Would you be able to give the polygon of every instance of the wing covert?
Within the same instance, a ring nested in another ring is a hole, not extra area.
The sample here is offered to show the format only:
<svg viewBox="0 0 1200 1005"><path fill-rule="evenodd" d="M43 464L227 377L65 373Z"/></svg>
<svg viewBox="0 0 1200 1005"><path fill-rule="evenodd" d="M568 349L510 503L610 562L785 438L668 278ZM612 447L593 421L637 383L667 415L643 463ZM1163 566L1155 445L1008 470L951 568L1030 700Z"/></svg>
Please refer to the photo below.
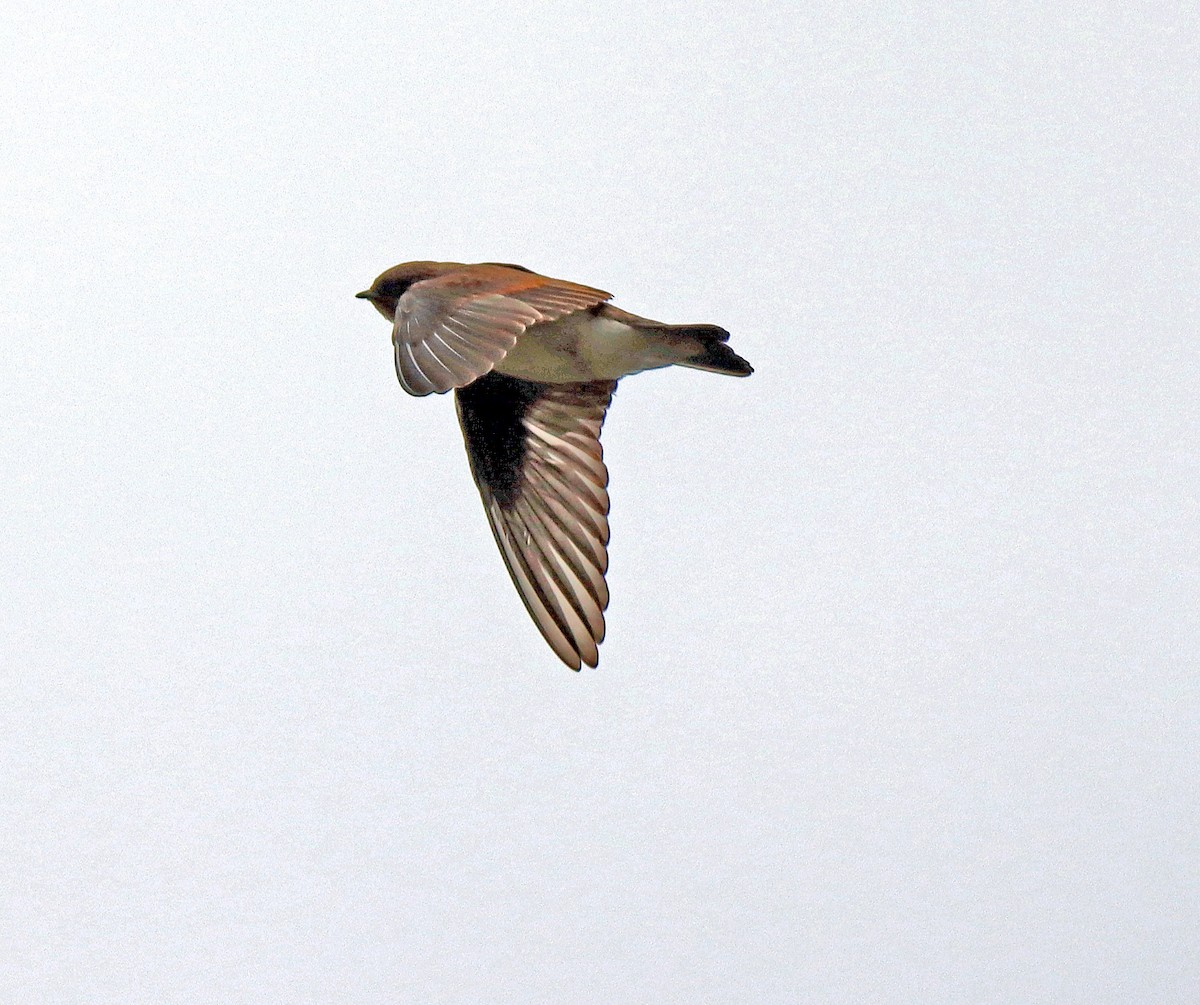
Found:
<svg viewBox="0 0 1200 1005"><path fill-rule="evenodd" d="M499 265L477 265L413 284L398 301L394 317L393 340L397 375L406 392L420 396L462 388L493 369L528 328L600 304L611 296L602 291Z"/></svg>

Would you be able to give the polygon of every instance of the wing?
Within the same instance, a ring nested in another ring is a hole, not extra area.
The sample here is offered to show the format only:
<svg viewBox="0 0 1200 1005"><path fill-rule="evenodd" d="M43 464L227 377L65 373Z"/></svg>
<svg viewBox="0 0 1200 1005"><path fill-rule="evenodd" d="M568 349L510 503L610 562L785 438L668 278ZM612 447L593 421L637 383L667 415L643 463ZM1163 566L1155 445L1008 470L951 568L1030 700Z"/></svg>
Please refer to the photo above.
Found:
<svg viewBox="0 0 1200 1005"><path fill-rule="evenodd" d="M539 630L557 655L575 671L584 663L595 668L605 629L603 613L610 599L606 585L609 499L606 489L608 477L598 437L617 382L603 381L557 385L533 383L493 372L456 391L457 407L471 466L496 540L516 588Z"/></svg>
<svg viewBox="0 0 1200 1005"><path fill-rule="evenodd" d="M394 319L393 340L397 375L406 392L420 396L465 386L491 370L504 357L527 327L591 307L610 298L610 293L500 265L474 265L434 278L414 283L398 301Z"/></svg>

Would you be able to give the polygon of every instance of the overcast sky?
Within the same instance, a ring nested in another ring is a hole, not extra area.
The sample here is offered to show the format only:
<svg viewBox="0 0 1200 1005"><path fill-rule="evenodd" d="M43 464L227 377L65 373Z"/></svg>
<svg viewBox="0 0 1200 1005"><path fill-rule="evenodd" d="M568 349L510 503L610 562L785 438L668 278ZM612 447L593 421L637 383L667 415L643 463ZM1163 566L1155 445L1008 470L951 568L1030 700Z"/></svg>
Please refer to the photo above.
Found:
<svg viewBox="0 0 1200 1005"><path fill-rule="evenodd" d="M362 6L10 3L0 41L0 862L0 999L16 1002L651 1002L1194 1003L1200 983L1198 824L1200 585L1200 21L1187 4L968 4L949 14L901 4L395 3ZM623 381L604 430L613 504L608 634L599 669L572 674L546 648L509 583L472 482L449 398L410 399L395 381L386 323L354 295L386 267L408 259L508 261L615 292L619 306L667 321L720 323L758 372L746 381L675 369Z"/></svg>

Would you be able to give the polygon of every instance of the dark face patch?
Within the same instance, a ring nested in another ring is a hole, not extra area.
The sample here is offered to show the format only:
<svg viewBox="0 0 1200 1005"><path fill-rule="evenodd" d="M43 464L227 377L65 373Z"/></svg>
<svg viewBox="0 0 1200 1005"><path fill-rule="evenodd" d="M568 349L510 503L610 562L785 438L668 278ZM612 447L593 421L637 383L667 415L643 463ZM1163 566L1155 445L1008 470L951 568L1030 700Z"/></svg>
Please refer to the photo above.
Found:
<svg viewBox="0 0 1200 1005"><path fill-rule="evenodd" d="M379 285L376 291L380 296L394 300L398 300L408 289L417 280L412 278L404 279L392 279L384 282Z"/></svg>
<svg viewBox="0 0 1200 1005"><path fill-rule="evenodd" d="M463 429L472 468L478 481L488 486L502 507L509 507L517 498L526 447L526 430L522 421L531 407L544 392L544 385L511 377L492 371L456 392L460 404Z"/></svg>

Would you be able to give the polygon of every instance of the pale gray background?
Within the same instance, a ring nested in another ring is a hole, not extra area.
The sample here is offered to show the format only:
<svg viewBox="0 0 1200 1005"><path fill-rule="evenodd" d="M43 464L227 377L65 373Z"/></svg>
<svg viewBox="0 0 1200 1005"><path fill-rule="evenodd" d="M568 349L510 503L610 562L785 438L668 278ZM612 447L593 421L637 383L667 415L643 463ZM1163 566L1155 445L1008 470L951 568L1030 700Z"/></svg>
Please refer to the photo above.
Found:
<svg viewBox="0 0 1200 1005"><path fill-rule="evenodd" d="M0 999L16 1002L1196 1002L1200 984L1197 819L1200 357L1200 24L1187 5L964 5L951 14L906 4L377 4L317 11L280 3L219 12L211 3L57 5L9 6L0 48L2 676L0 703ZM599 671L567 672L540 641L507 580L468 472L450 400L407 398L393 377L386 323L353 295L386 266L411 258L511 261L615 291L622 306L667 320L720 322L759 372L747 382L675 370L623 383L604 434L614 502L609 634Z"/></svg>

